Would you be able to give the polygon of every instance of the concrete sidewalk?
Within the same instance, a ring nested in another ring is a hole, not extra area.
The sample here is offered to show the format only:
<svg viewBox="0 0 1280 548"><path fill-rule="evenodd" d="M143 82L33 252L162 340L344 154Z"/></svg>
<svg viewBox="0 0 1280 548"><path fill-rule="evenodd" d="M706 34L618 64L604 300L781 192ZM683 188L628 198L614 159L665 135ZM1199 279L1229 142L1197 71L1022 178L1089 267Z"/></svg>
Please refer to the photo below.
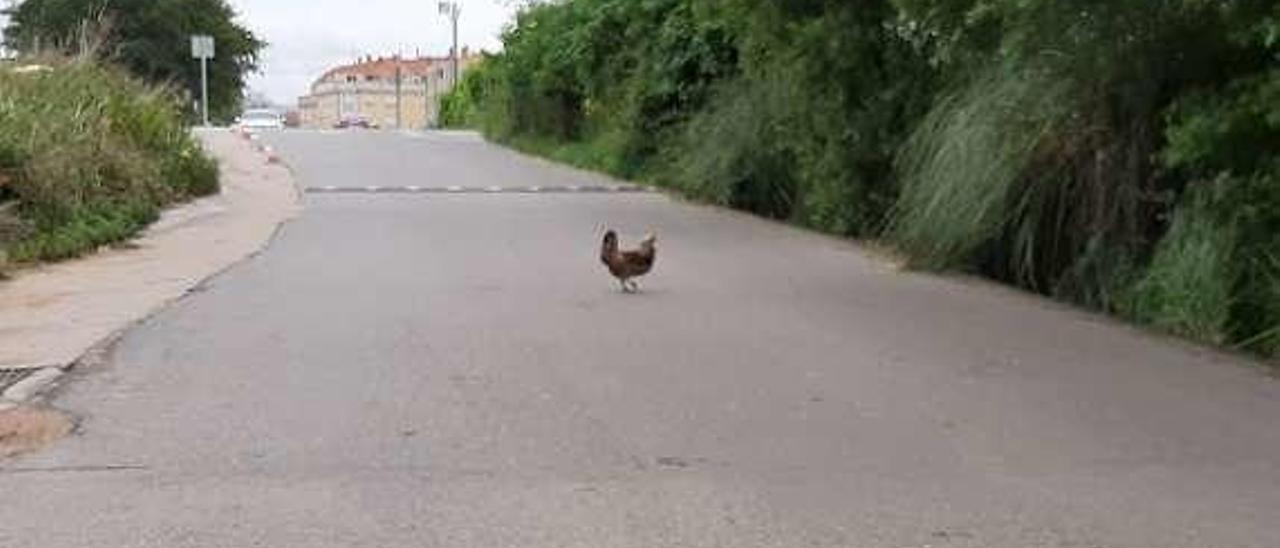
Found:
<svg viewBox="0 0 1280 548"><path fill-rule="evenodd" d="M200 131L198 136L222 167L222 193L167 211L160 220L125 248L109 249L85 258L18 272L12 280L0 283L0 370L66 368L102 342L191 290L208 277L264 248L279 225L299 212L299 195L287 168L268 161L268 155L251 142L225 130Z"/></svg>

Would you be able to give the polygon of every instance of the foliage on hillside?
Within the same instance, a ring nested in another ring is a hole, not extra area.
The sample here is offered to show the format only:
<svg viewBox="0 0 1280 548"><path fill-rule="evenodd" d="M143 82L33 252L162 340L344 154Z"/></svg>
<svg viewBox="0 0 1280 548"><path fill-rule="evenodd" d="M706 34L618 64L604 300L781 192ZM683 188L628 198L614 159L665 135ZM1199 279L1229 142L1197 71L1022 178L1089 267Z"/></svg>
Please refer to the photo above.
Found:
<svg viewBox="0 0 1280 548"><path fill-rule="evenodd" d="M47 71L34 65L0 64L0 254L16 262L64 259L128 238L157 217L162 206L217 191L217 168L194 141L182 121L179 102L170 92L150 87L111 68L85 61L57 63Z"/></svg>
<svg viewBox="0 0 1280 548"><path fill-rule="evenodd" d="M228 121L239 114L246 77L257 69L258 57L265 44L236 21L236 13L226 0L23 0L10 10L11 21L4 33L6 45L15 50L33 54L56 52L79 54L87 45L95 48L109 61L123 66L135 76L156 85L172 86L187 92L192 100L200 98L200 65L192 57L188 38L194 34L206 34L215 37L217 52L209 67L210 114L214 120ZM186 113L193 115L195 109L186 109Z"/></svg>
<svg viewBox="0 0 1280 548"><path fill-rule="evenodd" d="M530 4L504 36L504 51L486 61L448 101L466 115L453 118L514 146L626 177L658 181L696 197L844 235L892 241L917 267L971 271L1202 340L1280 355L1280 4L1264 0L867 0L568 0Z"/></svg>

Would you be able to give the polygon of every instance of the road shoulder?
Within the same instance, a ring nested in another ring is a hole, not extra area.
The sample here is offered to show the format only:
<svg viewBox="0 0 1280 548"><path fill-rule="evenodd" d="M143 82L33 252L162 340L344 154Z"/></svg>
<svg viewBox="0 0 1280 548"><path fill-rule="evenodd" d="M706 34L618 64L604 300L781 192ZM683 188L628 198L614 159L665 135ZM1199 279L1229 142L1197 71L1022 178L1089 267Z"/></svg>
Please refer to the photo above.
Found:
<svg viewBox="0 0 1280 548"><path fill-rule="evenodd" d="M130 326L188 293L208 278L264 249L279 226L300 212L300 197L289 170L275 161L271 151L227 131L201 131L198 138L221 165L222 193L166 211L160 220L127 245L111 248L78 260L18 271L11 280L0 282L0 382L0 410L31 400L98 346L106 344Z"/></svg>

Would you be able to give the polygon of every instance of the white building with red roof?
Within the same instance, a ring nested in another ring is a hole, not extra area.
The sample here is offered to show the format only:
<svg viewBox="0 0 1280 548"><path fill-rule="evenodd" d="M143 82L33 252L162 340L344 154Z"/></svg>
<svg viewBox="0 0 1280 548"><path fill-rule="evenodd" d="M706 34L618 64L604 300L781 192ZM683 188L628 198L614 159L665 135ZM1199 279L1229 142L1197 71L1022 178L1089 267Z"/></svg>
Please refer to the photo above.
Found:
<svg viewBox="0 0 1280 548"><path fill-rule="evenodd" d="M364 120L384 129L421 129L434 126L438 118L439 98L453 87L451 57L427 57L405 58L397 55L390 57L365 57L354 63L330 69L314 82L308 95L299 98L298 110L301 126L305 128L333 128L343 121ZM458 63L460 74L481 57L464 47Z"/></svg>

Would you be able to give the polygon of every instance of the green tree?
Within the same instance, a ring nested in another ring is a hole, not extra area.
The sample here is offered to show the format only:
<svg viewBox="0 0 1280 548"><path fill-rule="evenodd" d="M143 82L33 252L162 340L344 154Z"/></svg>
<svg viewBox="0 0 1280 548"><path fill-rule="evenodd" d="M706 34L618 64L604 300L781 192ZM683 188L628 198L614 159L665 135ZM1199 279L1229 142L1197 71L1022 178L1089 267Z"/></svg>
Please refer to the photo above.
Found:
<svg viewBox="0 0 1280 548"><path fill-rule="evenodd" d="M135 75L153 83L169 84L191 93L191 97L199 97L200 75L199 64L190 56L189 37L194 34L213 35L217 44L217 57L210 62L209 92L211 117L218 120L228 120L239 111L246 76L257 69L260 51L266 45L250 31L236 23L236 13L225 0L25 0L9 10L10 24L5 30L5 45L20 52L35 53L50 49L69 49L82 43L88 28L100 28L101 54L126 68Z"/></svg>

